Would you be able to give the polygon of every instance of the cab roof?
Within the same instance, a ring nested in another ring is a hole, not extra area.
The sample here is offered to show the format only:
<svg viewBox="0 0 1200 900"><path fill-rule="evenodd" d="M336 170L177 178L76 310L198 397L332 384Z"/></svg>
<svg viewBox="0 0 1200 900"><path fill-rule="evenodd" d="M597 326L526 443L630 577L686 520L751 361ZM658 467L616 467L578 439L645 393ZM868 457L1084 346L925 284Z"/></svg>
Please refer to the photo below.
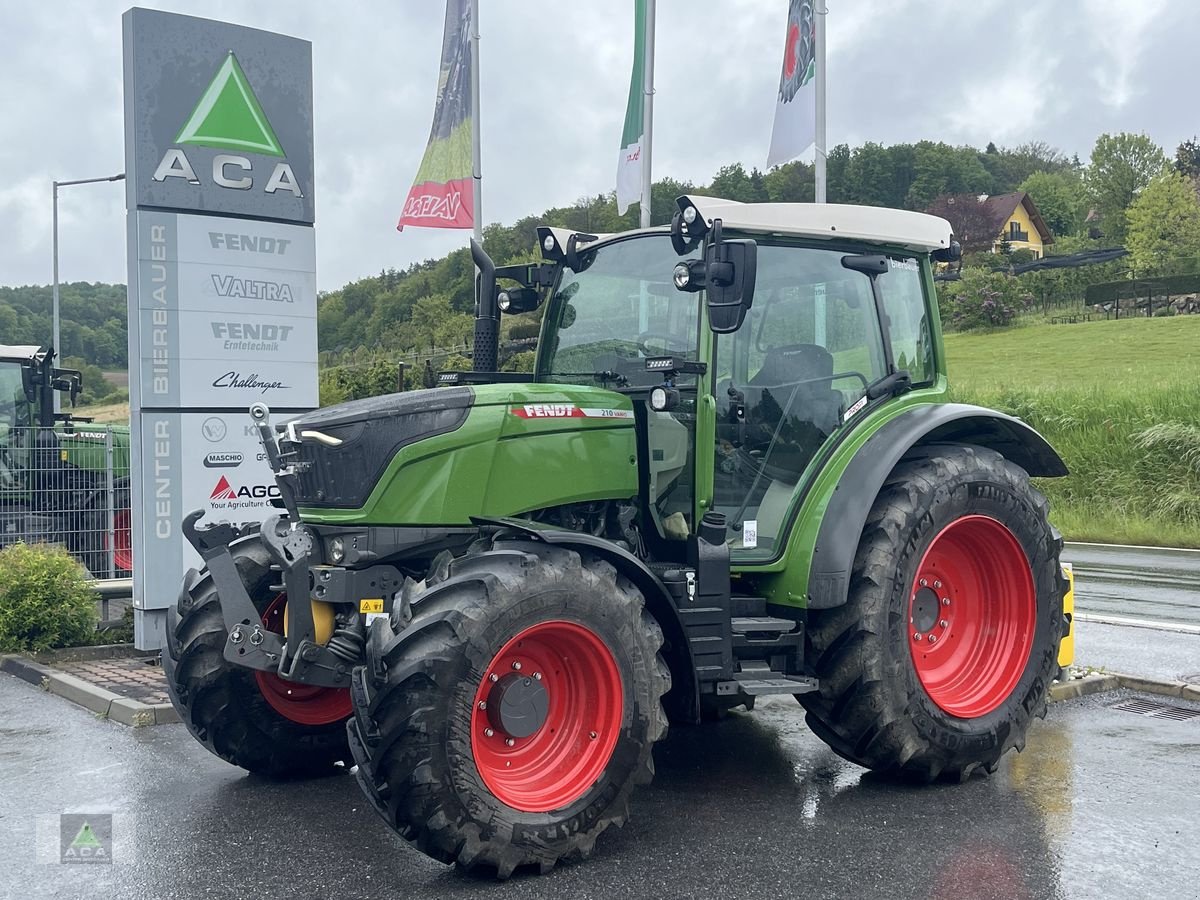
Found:
<svg viewBox="0 0 1200 900"><path fill-rule="evenodd" d="M0 344L0 359L11 360L30 360L37 356L43 349L37 345L4 345Z"/></svg>
<svg viewBox="0 0 1200 900"><path fill-rule="evenodd" d="M694 206L709 226L719 217L725 230L766 233L819 239L860 241L895 246L926 253L950 246L953 229L947 220L929 214L888 208L838 204L796 203L746 203L697 195L686 195L678 200L680 209L686 209L686 203Z"/></svg>

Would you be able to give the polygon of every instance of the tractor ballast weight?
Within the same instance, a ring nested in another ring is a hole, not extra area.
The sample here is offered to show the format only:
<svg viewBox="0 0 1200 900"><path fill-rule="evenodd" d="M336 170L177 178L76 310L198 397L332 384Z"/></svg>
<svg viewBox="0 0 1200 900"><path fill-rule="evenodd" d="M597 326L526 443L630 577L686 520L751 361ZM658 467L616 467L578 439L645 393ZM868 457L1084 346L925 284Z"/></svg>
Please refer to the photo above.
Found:
<svg viewBox="0 0 1200 900"><path fill-rule="evenodd" d="M888 774L925 781L994 770L1044 709L1066 627L1060 539L1030 478L1066 474L1061 458L1031 427L1000 412L950 402L931 263L957 253L946 221L918 213L820 204L748 204L681 196L672 226L604 236L539 227L541 263L496 267L478 243L474 372L440 374L440 388L353 401L273 424L264 406L252 413L285 508L255 531L187 519L183 527L205 566L188 574L171 619L163 666L182 721L216 755L252 771L289 778L352 763L366 796L392 829L434 858L505 877L523 865L546 871L565 855L586 855L603 830L626 819L633 790L652 776L652 749L670 723L698 723L772 695L795 695L815 733L846 759ZM496 373L500 316L544 310L533 374Z"/></svg>

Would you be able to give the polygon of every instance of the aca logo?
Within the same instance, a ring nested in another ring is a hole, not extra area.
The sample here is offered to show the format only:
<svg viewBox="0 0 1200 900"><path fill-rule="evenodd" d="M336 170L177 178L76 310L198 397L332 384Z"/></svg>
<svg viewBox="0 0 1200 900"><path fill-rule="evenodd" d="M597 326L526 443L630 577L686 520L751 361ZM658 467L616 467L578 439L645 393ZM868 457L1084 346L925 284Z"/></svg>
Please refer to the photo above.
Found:
<svg viewBox="0 0 1200 900"><path fill-rule="evenodd" d="M286 155L256 95L232 50L222 63L188 119L181 128L174 141L178 146L167 149L152 177L157 183L179 178L194 186L201 183L183 146L190 145L234 151L213 156L210 181L217 187L247 191L262 181L247 153L277 158L261 189L268 194L287 192L300 199L303 195Z"/></svg>

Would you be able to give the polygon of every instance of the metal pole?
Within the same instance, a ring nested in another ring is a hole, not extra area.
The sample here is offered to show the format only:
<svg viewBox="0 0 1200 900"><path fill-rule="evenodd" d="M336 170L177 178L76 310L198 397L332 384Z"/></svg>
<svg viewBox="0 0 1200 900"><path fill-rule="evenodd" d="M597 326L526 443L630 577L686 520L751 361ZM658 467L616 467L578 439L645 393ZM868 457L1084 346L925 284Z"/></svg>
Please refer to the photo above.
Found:
<svg viewBox="0 0 1200 900"><path fill-rule="evenodd" d="M643 229L651 226L653 98L654 92L654 61L656 0L646 0L646 19L643 37L644 45L644 81L642 171L642 189L640 205L640 224Z"/></svg>
<svg viewBox="0 0 1200 900"><path fill-rule="evenodd" d="M61 344L60 325L59 258L58 209L58 195L60 187L105 182L124 181L125 173L106 177L52 182L53 210L52 218L53 244L52 337L53 348L59 359L63 356ZM61 411L61 395L55 390L53 404L56 413Z"/></svg>
<svg viewBox="0 0 1200 900"><path fill-rule="evenodd" d="M110 427L106 432L105 446L106 452L106 465L107 483L106 487L107 505L107 521L106 525L108 538L107 567L107 578L115 578L117 572L115 564L115 489L114 466L114 449L113 432Z"/></svg>
<svg viewBox="0 0 1200 900"><path fill-rule="evenodd" d="M815 44L814 51L816 63L815 82L815 200L818 204L827 202L826 181L826 18L828 11L823 0L817 0L814 6L815 20Z"/></svg>
<svg viewBox="0 0 1200 900"><path fill-rule="evenodd" d="M473 203L474 211L474 236L481 244L483 239L481 197L481 139L480 116L480 59L479 44L480 40L478 0L471 0L470 14L471 18L471 40L472 136Z"/></svg>
<svg viewBox="0 0 1200 900"><path fill-rule="evenodd" d="M59 182L53 181L53 212L52 217L53 239L53 277L52 300L52 345L55 352L61 354L60 335L59 260L58 221L58 192ZM61 394L57 391L53 391L53 409L55 413L61 412Z"/></svg>

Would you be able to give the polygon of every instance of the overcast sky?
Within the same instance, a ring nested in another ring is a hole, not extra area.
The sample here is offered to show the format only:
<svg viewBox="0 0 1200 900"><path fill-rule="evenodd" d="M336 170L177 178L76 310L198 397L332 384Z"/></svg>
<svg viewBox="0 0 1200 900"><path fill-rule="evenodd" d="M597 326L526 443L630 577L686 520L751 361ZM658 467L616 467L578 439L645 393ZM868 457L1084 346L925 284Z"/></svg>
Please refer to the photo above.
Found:
<svg viewBox="0 0 1200 900"><path fill-rule="evenodd" d="M1180 141L1200 131L1197 104L1188 100L1200 8L1195 0L1079 0L1026 6L1003 0L939 3L928 0L829 0L829 144L933 139L979 146L1043 140L1085 159L1098 132L1144 131L1171 153ZM426 144L432 114L443 16L440 0L378 2L180 0L143 5L282 32L314 42L318 283L324 290L466 244L466 233L393 228ZM632 53L632 1L480 0L484 221L507 221L613 189ZM102 0L0 4L0 270L0 285L51 281L51 181L110 175L124 170L120 16L129 4ZM786 0L658 0L654 174L706 182L720 165L734 161L763 166L782 54ZM119 184L65 188L60 198L61 279L125 282L124 191Z"/></svg>

